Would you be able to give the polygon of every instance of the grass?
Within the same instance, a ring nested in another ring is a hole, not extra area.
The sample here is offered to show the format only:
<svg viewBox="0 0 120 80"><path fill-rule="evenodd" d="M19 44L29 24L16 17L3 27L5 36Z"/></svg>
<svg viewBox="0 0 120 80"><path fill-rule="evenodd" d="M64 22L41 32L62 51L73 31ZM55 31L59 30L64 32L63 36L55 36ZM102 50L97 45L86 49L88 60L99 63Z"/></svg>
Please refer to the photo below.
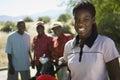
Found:
<svg viewBox="0 0 120 80"><path fill-rule="evenodd" d="M7 60L7 55L5 53L5 46L7 37L8 35L6 34L8 33L0 32L0 40L1 38L0 43L0 67L4 67L7 66L8 61Z"/></svg>

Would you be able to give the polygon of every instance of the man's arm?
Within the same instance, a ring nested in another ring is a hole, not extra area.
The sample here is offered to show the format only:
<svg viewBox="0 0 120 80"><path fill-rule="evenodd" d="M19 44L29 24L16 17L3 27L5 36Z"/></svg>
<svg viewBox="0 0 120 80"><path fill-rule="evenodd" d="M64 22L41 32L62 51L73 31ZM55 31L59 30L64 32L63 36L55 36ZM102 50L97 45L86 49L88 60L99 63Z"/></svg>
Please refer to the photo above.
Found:
<svg viewBox="0 0 120 80"><path fill-rule="evenodd" d="M34 69L35 68L34 57L32 60L32 56L30 50L28 51L31 63L32 68Z"/></svg>
<svg viewBox="0 0 120 80"><path fill-rule="evenodd" d="M30 59L32 62L32 56L30 50L28 51Z"/></svg>
<svg viewBox="0 0 120 80"><path fill-rule="evenodd" d="M11 74L14 74L15 71L13 66L12 59L12 55L10 54L8 54L8 56L9 68L8 72Z"/></svg>

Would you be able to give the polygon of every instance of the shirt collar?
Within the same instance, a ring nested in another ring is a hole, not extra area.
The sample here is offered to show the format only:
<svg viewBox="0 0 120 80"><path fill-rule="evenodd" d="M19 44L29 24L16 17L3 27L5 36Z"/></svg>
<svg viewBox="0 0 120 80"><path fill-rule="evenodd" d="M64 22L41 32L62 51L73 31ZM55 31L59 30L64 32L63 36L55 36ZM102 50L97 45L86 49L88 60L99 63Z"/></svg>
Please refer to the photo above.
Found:
<svg viewBox="0 0 120 80"><path fill-rule="evenodd" d="M96 39L98 34L97 31L96 32L93 28L92 30L92 34L91 32L90 38L89 36L88 38L85 42L86 45L91 48L93 44ZM79 45L80 43L79 44L80 38L79 40L79 35L78 35L75 37L74 44L73 43L74 47Z"/></svg>
<svg viewBox="0 0 120 80"><path fill-rule="evenodd" d="M42 35L37 35L38 38L42 38L41 37L45 36L45 33L40 34Z"/></svg>

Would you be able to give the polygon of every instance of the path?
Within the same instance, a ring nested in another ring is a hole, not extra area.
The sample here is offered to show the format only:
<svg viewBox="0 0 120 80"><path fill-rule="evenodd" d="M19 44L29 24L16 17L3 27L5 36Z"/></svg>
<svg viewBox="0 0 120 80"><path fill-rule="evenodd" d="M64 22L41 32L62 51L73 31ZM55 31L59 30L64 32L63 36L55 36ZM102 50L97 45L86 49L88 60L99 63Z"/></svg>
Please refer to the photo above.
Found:
<svg viewBox="0 0 120 80"><path fill-rule="evenodd" d="M0 69L0 80L7 80L7 68L2 68L4 69ZM33 69L30 68L31 73L31 77L33 77L35 75L36 71L37 70Z"/></svg>

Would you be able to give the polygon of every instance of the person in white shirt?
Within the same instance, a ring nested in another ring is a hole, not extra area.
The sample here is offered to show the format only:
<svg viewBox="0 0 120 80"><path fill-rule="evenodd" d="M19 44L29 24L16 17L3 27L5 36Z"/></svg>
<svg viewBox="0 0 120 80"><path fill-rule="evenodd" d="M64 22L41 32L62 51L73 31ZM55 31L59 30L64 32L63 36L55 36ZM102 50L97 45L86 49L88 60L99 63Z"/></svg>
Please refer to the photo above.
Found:
<svg viewBox="0 0 120 80"><path fill-rule="evenodd" d="M8 76L7 80L18 80L18 74L19 72L21 76L21 80L29 80L30 78L30 72L29 68L30 64L30 59L32 60L30 52L30 37L28 33L26 32L25 31L26 25L25 27L25 22L23 21L19 21L17 24L17 26L18 30L13 32L9 34L6 45L6 49L5 52L7 53L8 57L8 64L9 62L8 66L9 64L8 69Z"/></svg>
<svg viewBox="0 0 120 80"><path fill-rule="evenodd" d="M64 51L64 55L62 59L60 60L65 60L63 61L67 62L70 72L71 80L108 80L108 76L109 78L109 80L120 80L120 68L118 59L120 55L119 54L116 48L115 44L113 40L106 36L101 36L103 35L98 34L97 30L97 26L95 20L95 15L96 13L94 5L89 2L79 2L73 9L73 14L75 21L74 27L77 33L77 36L73 39L69 41L65 44Z"/></svg>

